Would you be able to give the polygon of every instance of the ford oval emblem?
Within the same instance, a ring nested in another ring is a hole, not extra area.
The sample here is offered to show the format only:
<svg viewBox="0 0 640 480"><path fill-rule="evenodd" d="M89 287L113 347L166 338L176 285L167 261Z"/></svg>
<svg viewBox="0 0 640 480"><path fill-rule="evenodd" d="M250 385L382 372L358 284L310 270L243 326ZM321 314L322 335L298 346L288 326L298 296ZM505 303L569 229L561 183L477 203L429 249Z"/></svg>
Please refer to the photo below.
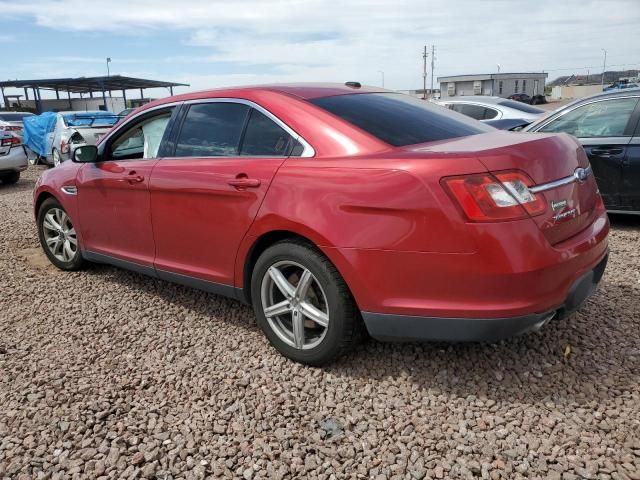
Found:
<svg viewBox="0 0 640 480"><path fill-rule="evenodd" d="M583 182L587 179L588 175L589 174L587 169L579 167L574 172L574 176L578 182L582 183Z"/></svg>

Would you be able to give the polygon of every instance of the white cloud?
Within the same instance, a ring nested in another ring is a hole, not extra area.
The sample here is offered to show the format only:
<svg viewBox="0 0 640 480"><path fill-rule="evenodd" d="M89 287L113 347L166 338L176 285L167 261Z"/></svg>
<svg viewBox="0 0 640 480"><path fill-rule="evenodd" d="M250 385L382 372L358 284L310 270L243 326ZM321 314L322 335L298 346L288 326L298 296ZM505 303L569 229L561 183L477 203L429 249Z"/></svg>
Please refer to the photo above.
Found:
<svg viewBox="0 0 640 480"><path fill-rule="evenodd" d="M185 57L160 58L128 58L128 52L113 52L119 64L132 65L149 76L182 80L199 88L237 83L253 83L277 81L334 81L357 80L373 84L380 84L381 70L385 72L386 86L393 88L415 88L421 85L421 51L424 44L436 44L436 75L491 72L500 64L502 71L551 71L549 76L585 71L581 68L601 65L601 48L608 48L610 65L640 63L637 48L639 39L640 7L637 0L575 0L571 1L539 0L535 3L506 0L483 1L465 0L451 2L416 0L331 2L323 0L241 0L231 1L187 0L180 2L165 0L115 0L108 2L87 2L83 0L0 0L0 11L9 16L30 17L40 26L62 31L102 31L131 36L143 32L158 34L168 29L183 37ZM189 63L211 63L211 74L196 74L189 71ZM82 57L69 62L98 66L104 59ZM222 75L216 73L222 63L225 67Z"/></svg>

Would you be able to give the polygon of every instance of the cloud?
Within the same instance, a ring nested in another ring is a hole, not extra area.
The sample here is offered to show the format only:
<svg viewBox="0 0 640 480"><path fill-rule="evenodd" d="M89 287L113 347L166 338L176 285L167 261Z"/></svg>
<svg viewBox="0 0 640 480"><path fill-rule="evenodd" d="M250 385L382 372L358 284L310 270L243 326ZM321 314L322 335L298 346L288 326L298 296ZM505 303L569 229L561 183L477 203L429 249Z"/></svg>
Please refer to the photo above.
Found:
<svg viewBox="0 0 640 480"><path fill-rule="evenodd" d="M393 88L416 88L422 84L422 46L436 44L435 75L492 72L499 63L502 71L549 71L551 78L575 69L576 73L601 65L601 47L609 51L609 64L640 62L637 56L637 26L640 22L640 9L636 0L573 0L569 1L539 0L534 3L512 0L442 2L433 0L353 0L349 2L332 2L325 0L237 0L232 2L215 0L113 0L109 2L87 2L83 0L0 0L0 11L9 18L28 20L48 29L90 34L97 31L122 37L146 34L150 41L169 32L177 37L184 55L153 55L131 59L128 51L113 51L114 62L127 66L135 64L139 70L161 78L177 78L198 86L206 81L209 86L220 86L230 81L255 83L274 81L334 81L357 80L378 85L384 70L386 86ZM84 55L68 56L61 45L61 56L72 63L98 66L104 59Z"/></svg>

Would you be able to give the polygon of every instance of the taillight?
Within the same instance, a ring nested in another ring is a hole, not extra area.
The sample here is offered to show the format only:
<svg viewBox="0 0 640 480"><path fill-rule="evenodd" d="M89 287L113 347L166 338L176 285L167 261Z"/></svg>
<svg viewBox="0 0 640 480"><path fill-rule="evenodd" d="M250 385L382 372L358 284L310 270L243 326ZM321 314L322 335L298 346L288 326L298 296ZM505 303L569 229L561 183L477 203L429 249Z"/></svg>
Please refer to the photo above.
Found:
<svg viewBox="0 0 640 480"><path fill-rule="evenodd" d="M60 143L60 151L65 154L69 152L69 145L65 142L64 138Z"/></svg>
<svg viewBox="0 0 640 480"><path fill-rule="evenodd" d="M22 130L22 127L18 126L14 126L6 125L4 126L0 126L0 130L9 131L18 131Z"/></svg>
<svg viewBox="0 0 640 480"><path fill-rule="evenodd" d="M528 187L534 184L532 180L522 172L514 171L491 173L443 178L441 182L459 204L469 220L479 222L516 220L545 213L546 204L541 194L532 193Z"/></svg>
<svg viewBox="0 0 640 480"><path fill-rule="evenodd" d="M1 139L0 141L0 145L5 147L7 146L11 147L12 146L17 146L21 145L21 141L18 137L12 136L10 137Z"/></svg>

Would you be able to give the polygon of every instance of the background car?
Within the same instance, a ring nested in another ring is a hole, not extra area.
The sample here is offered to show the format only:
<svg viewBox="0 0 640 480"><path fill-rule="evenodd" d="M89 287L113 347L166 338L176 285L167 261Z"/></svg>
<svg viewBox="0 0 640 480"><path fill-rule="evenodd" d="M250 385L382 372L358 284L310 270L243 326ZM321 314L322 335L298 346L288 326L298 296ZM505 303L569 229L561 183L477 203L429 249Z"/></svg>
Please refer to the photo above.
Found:
<svg viewBox="0 0 640 480"><path fill-rule="evenodd" d="M522 93L517 93L508 97L508 99L517 101L529 104L530 102L531 104L531 98L529 95Z"/></svg>
<svg viewBox="0 0 640 480"><path fill-rule="evenodd" d="M60 112L46 112L36 117L28 118L25 123L26 134L25 143L31 150L37 154L39 160L55 167L60 165L63 161L68 160L73 149L81 145L95 145L99 138L107 132L120 118L111 112L105 111L64 111Z"/></svg>
<svg viewBox="0 0 640 480"><path fill-rule="evenodd" d="M511 129L516 125L521 126L532 122L544 116L547 112L539 108L535 107L513 100L492 96L461 96L435 102L457 112L484 122L490 121L496 128L505 129ZM514 123L508 122L494 123L500 120L518 120Z"/></svg>
<svg viewBox="0 0 640 480"><path fill-rule="evenodd" d="M20 138L11 131L0 131L0 182L7 184L12 184L17 182L20 177L20 173L27 168L28 164L27 155Z"/></svg>
<svg viewBox="0 0 640 480"><path fill-rule="evenodd" d="M7 131L14 132L18 137L23 138L23 119L27 117L34 116L34 114L29 112L18 112L0 111L0 131Z"/></svg>
<svg viewBox="0 0 640 480"><path fill-rule="evenodd" d="M570 135L515 134L499 131L464 116L407 95L349 82L345 84L302 84L220 89L171 97L146 104L112 130L95 146L78 146L71 161L43 173L33 195L41 246L52 263L63 270L79 269L85 261L109 263L159 278L229 296L253 305L260 327L277 351L297 361L318 366L351 349L364 327L376 339L473 341L493 340L537 329L553 318L573 312L591 295L606 266L608 221L584 152Z"/></svg>
<svg viewBox="0 0 640 480"><path fill-rule="evenodd" d="M600 94L580 99L557 110L547 117L526 127L523 131L534 132L565 132L577 137L587 154L607 210L616 213L640 213L640 89L625 89Z"/></svg>

